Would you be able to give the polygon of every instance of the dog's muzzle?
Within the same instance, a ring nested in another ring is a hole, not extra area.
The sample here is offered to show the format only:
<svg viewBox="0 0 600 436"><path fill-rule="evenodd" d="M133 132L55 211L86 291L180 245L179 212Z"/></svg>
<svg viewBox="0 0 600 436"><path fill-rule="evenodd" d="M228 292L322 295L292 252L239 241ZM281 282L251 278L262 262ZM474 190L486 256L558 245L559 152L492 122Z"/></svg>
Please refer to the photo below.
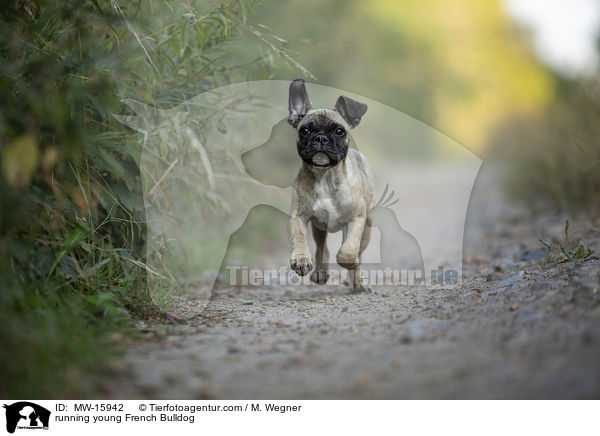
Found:
<svg viewBox="0 0 600 436"><path fill-rule="evenodd" d="M298 152L301 158L309 165L326 168L335 166L344 158L347 152L347 146L337 143L336 139L328 135L322 133L318 133L310 137L304 144L300 139L297 143Z"/></svg>
<svg viewBox="0 0 600 436"><path fill-rule="evenodd" d="M311 160L313 164L320 166L325 166L329 165L330 161L330 159L326 154L322 152L318 152L313 156Z"/></svg>

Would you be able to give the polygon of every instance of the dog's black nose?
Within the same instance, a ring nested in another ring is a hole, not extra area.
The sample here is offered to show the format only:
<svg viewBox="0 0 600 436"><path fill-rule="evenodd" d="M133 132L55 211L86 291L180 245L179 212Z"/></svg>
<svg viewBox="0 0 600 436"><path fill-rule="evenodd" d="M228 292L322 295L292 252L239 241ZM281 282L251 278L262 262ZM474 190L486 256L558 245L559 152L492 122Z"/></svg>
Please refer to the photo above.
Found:
<svg viewBox="0 0 600 436"><path fill-rule="evenodd" d="M328 145L329 143L329 138L325 135L316 135L313 140L316 143L322 145Z"/></svg>

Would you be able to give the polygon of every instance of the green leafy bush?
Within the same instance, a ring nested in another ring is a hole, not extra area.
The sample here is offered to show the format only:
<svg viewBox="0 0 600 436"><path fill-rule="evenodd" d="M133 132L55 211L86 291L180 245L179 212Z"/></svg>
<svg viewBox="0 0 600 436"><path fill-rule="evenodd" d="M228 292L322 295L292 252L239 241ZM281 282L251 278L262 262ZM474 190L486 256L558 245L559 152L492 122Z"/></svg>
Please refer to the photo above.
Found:
<svg viewBox="0 0 600 436"><path fill-rule="evenodd" d="M80 0L50 1L25 0L3 3L0 12L0 222L0 346L0 395L7 397L29 397L84 396L94 387L94 375L105 368L118 332L130 329L134 317L160 317L163 311L146 288L145 276L152 268L144 262L145 227L140 182L140 147L136 133L128 130L110 115L128 113L121 100L132 97L158 107L173 106L208 88L231 82L248 74L268 75L271 46L266 48L264 56L236 66L226 50L230 41L244 32L248 10L254 6L254 1L234 1L220 5L193 0L175 5L161 1L130 2L113 0L106 2Z"/></svg>

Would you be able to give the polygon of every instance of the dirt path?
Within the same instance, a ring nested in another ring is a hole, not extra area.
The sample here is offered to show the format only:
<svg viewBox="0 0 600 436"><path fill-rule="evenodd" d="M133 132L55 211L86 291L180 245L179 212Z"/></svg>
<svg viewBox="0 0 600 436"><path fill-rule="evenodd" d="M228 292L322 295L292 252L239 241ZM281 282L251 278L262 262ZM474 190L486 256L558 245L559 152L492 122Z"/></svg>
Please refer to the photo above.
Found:
<svg viewBox="0 0 600 436"><path fill-rule="evenodd" d="M236 399L241 398L317 399L324 398L598 398L600 394L600 261L594 259L583 262L558 262L558 256L544 250L537 238L550 242L563 237L564 217L542 216L531 220L523 211L508 206L483 170L472 198L465 231L465 279L463 285L454 289L394 288L377 287L373 294L349 295L345 289L325 286L234 289L216 296L203 313L180 323L141 324L143 339L129 348L114 379L106 384L103 396L118 398ZM580 219L571 226L570 235L581 237L585 245L600 253L600 222ZM187 303L187 315L194 315L193 294Z"/></svg>

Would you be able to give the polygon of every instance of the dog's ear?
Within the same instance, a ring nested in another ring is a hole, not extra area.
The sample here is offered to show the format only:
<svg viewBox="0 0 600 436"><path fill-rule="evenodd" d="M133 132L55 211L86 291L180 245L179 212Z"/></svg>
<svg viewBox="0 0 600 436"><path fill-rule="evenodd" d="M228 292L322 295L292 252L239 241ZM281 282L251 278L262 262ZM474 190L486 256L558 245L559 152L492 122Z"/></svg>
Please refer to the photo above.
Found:
<svg viewBox="0 0 600 436"><path fill-rule="evenodd" d="M308 94L305 87L305 83L304 79L296 79L290 84L289 91L289 112L288 123L295 128L306 114L312 107Z"/></svg>
<svg viewBox="0 0 600 436"><path fill-rule="evenodd" d="M337 101L335 105L335 109L344 119L349 125L352 128L356 127L360 122L362 116L366 113L368 106L364 104L344 96L340 96Z"/></svg>

